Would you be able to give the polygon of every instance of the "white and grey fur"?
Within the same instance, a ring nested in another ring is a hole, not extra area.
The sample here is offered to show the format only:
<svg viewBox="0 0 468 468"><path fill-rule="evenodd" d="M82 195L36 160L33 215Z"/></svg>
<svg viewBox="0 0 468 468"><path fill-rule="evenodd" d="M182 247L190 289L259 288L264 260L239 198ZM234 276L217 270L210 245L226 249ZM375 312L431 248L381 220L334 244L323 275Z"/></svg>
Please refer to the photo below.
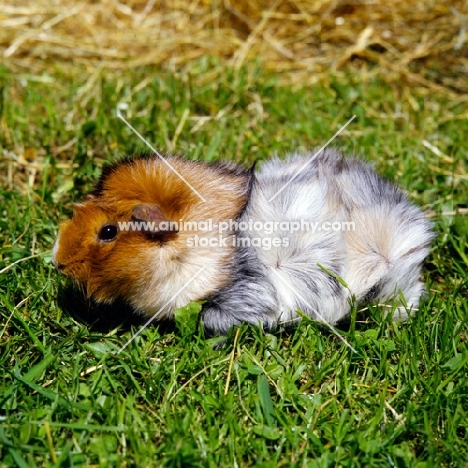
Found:
<svg viewBox="0 0 468 468"><path fill-rule="evenodd" d="M427 255L433 235L432 228L421 210L408 201L407 196L395 186L376 174L370 165L355 159L346 159L337 151L328 149L314 158L312 153L305 157L293 154L283 161L277 158L267 161L255 176L249 201L238 221L283 221L354 222L355 231L315 231L277 232L268 235L265 231L240 231L237 235L241 237L288 237L289 246L273 247L268 250L257 247L238 247L232 265L232 281L210 297L204 306L202 320L207 331L214 335L224 334L233 326L245 322L271 329L281 322L290 323L298 317L298 310L318 320L334 324L349 313L351 300L355 299L358 303L376 303L389 302L404 295L406 304L400 304L395 313L395 319L406 319L408 312L417 308L425 287L419 279L423 261ZM338 280L337 276L345 281L347 288ZM286 184L290 184L270 201Z"/></svg>

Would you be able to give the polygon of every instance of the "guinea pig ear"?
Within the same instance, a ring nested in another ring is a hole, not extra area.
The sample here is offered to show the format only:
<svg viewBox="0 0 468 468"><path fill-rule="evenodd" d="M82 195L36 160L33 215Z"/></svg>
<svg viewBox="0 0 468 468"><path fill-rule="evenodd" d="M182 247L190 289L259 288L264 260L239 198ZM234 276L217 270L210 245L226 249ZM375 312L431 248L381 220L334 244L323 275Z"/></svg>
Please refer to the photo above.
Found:
<svg viewBox="0 0 468 468"><path fill-rule="evenodd" d="M154 204L136 204L132 210L132 219L138 222L147 223L142 226L140 225L141 230L150 236L159 236L168 233L178 233L177 223L167 218L163 213L160 207Z"/></svg>

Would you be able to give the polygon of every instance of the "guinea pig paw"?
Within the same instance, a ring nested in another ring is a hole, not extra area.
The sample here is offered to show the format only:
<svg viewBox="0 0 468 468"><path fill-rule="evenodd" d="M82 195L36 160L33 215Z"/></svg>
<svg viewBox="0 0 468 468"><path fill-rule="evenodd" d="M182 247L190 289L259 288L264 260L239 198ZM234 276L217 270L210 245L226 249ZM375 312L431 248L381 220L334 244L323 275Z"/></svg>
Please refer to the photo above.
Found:
<svg viewBox="0 0 468 468"><path fill-rule="evenodd" d="M203 326L208 337L227 335L229 329L236 325L238 326L242 323L231 315L223 312L219 306L211 304L203 308L201 319Z"/></svg>

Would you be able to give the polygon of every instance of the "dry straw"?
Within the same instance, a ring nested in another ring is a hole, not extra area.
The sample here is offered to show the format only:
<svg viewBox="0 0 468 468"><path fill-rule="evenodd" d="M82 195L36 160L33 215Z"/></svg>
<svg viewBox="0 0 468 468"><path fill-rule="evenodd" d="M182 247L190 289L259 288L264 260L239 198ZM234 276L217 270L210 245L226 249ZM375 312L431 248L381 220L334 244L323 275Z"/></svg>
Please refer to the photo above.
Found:
<svg viewBox="0 0 468 468"><path fill-rule="evenodd" d="M467 101L468 85L468 0L129 0L0 0L0 56L10 71L36 75L36 79L54 81L50 76L59 71L62 76L85 76L87 81L74 98L83 108L98 88L96 84L103 69L113 73L143 66L164 67L174 71L195 70L192 65L203 56L216 57L222 65L239 68L253 60L277 74L281 84L296 86L309 85L341 73L379 74L381 78L401 88L412 99L409 88L417 87L425 94L441 94L457 102ZM35 186L44 168L44 150L35 148L18 148L4 119L0 119L0 127L7 147L0 156L1 185L20 187ZM69 158L76 142L76 138L52 148L53 154L60 155L57 167L69 168ZM224 71L224 67L214 67L211 74L198 75L198 80L209 81ZM11 99L21 99L21 92L10 88ZM73 108L65 119L66 123L73 120ZM452 119L452 114L446 111L444 119ZM430 151L439 150L431 144Z"/></svg>
<svg viewBox="0 0 468 468"><path fill-rule="evenodd" d="M119 69L149 65L182 68L203 56L214 56L236 68L253 59L260 59L267 68L277 71L285 84L312 83L347 67L361 67L369 62L389 76L405 77L409 84L421 85L435 91L453 95L468 91L466 76L468 70L467 43L468 2L464 0L162 0L134 0L123 2L117 0L89 1L63 0L9 1L0 6L0 54L10 67L38 72L59 65L63 70L77 67ZM443 69L443 77L436 73Z"/></svg>

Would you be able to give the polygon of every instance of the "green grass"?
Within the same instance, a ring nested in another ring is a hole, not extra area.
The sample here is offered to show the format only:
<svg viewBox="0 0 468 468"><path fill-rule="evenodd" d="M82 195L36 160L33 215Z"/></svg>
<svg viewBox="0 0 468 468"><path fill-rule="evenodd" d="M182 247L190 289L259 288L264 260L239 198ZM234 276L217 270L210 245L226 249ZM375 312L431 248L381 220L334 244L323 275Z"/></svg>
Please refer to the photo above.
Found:
<svg viewBox="0 0 468 468"><path fill-rule="evenodd" d="M180 75L151 69L117 75L96 71L95 76L67 77L55 72L48 77L20 76L1 68L0 279L0 461L0 467L69 466L256 466L265 467L398 466L468 466L468 304L467 215L453 215L456 207L467 208L468 193L467 105L427 91L360 75L331 77L328 84L300 89L282 87L256 67L231 72L206 59ZM155 146L202 160L227 159L247 164L289 151L323 145L354 113L358 118L333 144L374 162L379 172L400 184L417 203L433 213L437 235L424 274L430 297L407 323L393 323L377 307L353 317L340 331L357 350L355 354L324 326L306 319L293 330L267 334L245 326L219 350L213 349L214 340L206 340L197 325L197 306L179 312L174 327L149 327L120 354L115 353L138 330L138 321L108 307L100 317L70 290L51 264L50 252L60 220L71 214L71 203L84 195L98 176L104 161L147 149L114 114L121 101L129 102L128 120ZM440 153L425 147L424 140L438 148Z"/></svg>

